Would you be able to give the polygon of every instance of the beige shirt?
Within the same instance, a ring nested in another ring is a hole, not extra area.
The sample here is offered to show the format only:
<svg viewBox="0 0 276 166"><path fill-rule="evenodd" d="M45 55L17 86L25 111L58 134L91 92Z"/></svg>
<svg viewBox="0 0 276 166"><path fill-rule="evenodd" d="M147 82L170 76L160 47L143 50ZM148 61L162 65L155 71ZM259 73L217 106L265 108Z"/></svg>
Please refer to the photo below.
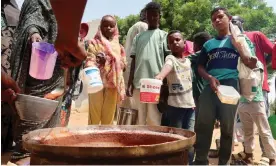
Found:
<svg viewBox="0 0 276 166"><path fill-rule="evenodd" d="M178 59L172 55L168 55L165 61L165 65L169 65L173 67L172 71L168 74L167 79L168 80L169 92L168 105L175 107L184 108L191 108L195 107L194 98L193 100L192 83L192 74L191 63L189 59L188 58L182 59Z"/></svg>

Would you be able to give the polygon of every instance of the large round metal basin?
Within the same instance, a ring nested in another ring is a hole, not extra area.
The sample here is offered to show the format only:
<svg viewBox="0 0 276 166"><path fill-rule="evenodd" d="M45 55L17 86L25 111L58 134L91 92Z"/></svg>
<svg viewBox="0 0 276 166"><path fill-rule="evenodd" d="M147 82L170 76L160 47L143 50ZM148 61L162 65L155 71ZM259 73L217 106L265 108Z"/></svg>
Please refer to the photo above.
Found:
<svg viewBox="0 0 276 166"><path fill-rule="evenodd" d="M129 164L141 165L158 164L175 165L188 163L187 158L187 152L188 148L192 147L195 141L195 133L190 131L175 128L159 126L103 126L94 126L90 126L75 128L59 128L35 130L23 136L23 145L31 154L31 164L38 165L56 165L60 164L64 165L69 164L71 165L78 164L82 165L103 164L107 165L112 164L120 165Z"/></svg>

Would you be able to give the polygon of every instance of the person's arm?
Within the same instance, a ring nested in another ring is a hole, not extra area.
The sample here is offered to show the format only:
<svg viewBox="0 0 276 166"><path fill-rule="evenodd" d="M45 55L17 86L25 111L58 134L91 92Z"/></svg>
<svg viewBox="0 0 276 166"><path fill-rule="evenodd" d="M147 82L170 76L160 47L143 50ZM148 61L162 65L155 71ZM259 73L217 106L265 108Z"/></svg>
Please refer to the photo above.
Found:
<svg viewBox="0 0 276 166"><path fill-rule="evenodd" d="M209 82L211 89L215 92L217 92L217 86L221 85L220 84L219 80L218 80L207 72L205 68L206 65L208 60L207 55L206 49L203 46L203 49L202 49L197 61L198 71L199 75Z"/></svg>
<svg viewBox="0 0 276 166"><path fill-rule="evenodd" d="M258 32L258 37L259 35L261 47L264 52L269 55L273 54L272 53L273 45L271 41L270 43L270 41L262 32Z"/></svg>
<svg viewBox="0 0 276 166"><path fill-rule="evenodd" d="M128 82L127 95L128 97L132 97L133 95L134 86L133 83L134 78L135 66L135 56L131 56L132 58L131 64L129 77Z"/></svg>
<svg viewBox="0 0 276 166"><path fill-rule="evenodd" d="M270 43L270 40L261 32L257 32L257 35L259 39L260 45L258 46L260 46L262 51L267 54L267 56L265 55L264 54L266 62L268 64L270 63L272 59L271 54L272 56L273 45L271 41Z"/></svg>
<svg viewBox="0 0 276 166"><path fill-rule="evenodd" d="M123 71L124 72L125 72L127 64L126 55L124 47L121 45L120 44L121 50L121 68Z"/></svg>
<svg viewBox="0 0 276 166"><path fill-rule="evenodd" d="M19 93L20 91L20 89L17 84L10 76L5 73L6 72L1 71L1 101L6 102L7 102L11 105L16 98L16 93Z"/></svg>
<svg viewBox="0 0 276 166"><path fill-rule="evenodd" d="M78 42L78 40L80 25L82 17L86 4L87 0L50 0L58 25L58 35L56 41L55 46L61 57L65 63L65 65L68 64L67 66L77 66L86 58L86 54L85 50ZM68 56L73 56L74 58L71 57L69 59Z"/></svg>
<svg viewBox="0 0 276 166"><path fill-rule="evenodd" d="M102 45L99 44L98 45L96 41L92 40L88 46L87 53L87 59L86 59L84 67L86 68L87 67L91 67L96 66L101 69L103 67L104 67L106 61L104 51L104 49Z"/></svg>
<svg viewBox="0 0 276 166"><path fill-rule="evenodd" d="M137 34L136 36L133 40L131 49L130 56L132 58L130 72L128 82L127 91L127 95L128 97L132 97L133 96L134 84L133 86L134 75L135 69L135 65L136 61L135 63L136 57L135 59L136 55L136 50Z"/></svg>
<svg viewBox="0 0 276 166"><path fill-rule="evenodd" d="M171 51L168 46L167 39L167 35L166 35L163 42L163 48L165 58L164 56L165 59L166 57L166 56L171 54Z"/></svg>
<svg viewBox="0 0 276 166"><path fill-rule="evenodd" d="M172 59L168 58L166 58L166 61L163 67L162 68L161 72L154 78L156 79L163 80L173 69L173 63Z"/></svg>
<svg viewBox="0 0 276 166"><path fill-rule="evenodd" d="M252 43L249 39L245 39L247 43L249 46L251 52L254 56L250 56L246 55L245 48L241 42L238 42L238 39L235 39L232 35L232 39L231 40L233 45L236 49L240 55L241 60L243 64L245 64L248 68L252 69L257 68L257 58L255 57L255 51L251 48L253 48Z"/></svg>

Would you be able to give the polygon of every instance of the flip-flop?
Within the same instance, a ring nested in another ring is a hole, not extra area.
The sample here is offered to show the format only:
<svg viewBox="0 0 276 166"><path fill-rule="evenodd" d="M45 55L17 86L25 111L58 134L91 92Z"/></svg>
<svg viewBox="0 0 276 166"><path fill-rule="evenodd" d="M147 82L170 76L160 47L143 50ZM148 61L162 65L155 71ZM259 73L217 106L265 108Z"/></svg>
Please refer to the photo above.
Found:
<svg viewBox="0 0 276 166"><path fill-rule="evenodd" d="M246 159L247 156L246 155L244 152L240 152L236 154L232 154L232 158L231 156L232 160L242 160Z"/></svg>
<svg viewBox="0 0 276 166"><path fill-rule="evenodd" d="M258 163L259 166L269 166L270 162L270 160L266 157L262 157Z"/></svg>

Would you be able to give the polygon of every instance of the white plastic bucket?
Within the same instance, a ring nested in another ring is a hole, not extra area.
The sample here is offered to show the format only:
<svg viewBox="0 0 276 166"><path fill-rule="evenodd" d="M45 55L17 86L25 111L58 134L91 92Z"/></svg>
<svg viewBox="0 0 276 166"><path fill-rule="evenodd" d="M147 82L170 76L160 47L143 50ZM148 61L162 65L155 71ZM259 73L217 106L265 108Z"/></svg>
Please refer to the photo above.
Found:
<svg viewBox="0 0 276 166"><path fill-rule="evenodd" d="M240 94L236 91L236 89L231 86L220 85L219 87L218 85L218 91L217 93L218 97L222 103L228 104L235 105L237 104L240 98Z"/></svg>
<svg viewBox="0 0 276 166"><path fill-rule="evenodd" d="M95 93L103 89L103 85L102 80L101 78L99 69L96 67L88 67L83 70L84 76L84 81L87 85L87 92L90 93Z"/></svg>
<svg viewBox="0 0 276 166"><path fill-rule="evenodd" d="M140 102L143 103L150 103L155 104L159 103L160 93L162 82L161 80L153 79L141 79L140 82Z"/></svg>

